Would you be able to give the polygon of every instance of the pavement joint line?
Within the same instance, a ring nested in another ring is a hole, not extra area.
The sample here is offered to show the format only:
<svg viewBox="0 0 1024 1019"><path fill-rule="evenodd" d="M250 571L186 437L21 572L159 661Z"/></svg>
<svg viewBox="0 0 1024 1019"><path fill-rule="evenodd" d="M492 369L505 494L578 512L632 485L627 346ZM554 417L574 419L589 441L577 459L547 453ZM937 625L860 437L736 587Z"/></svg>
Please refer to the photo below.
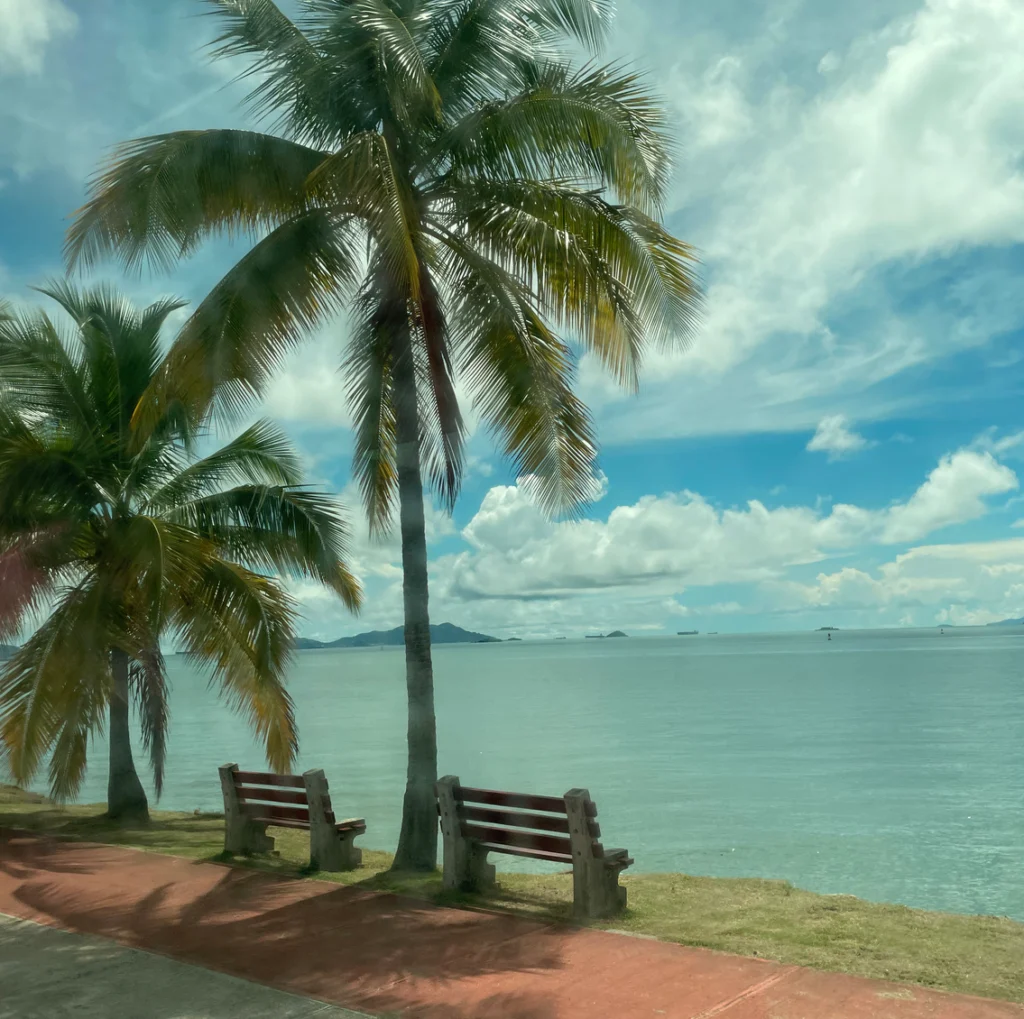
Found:
<svg viewBox="0 0 1024 1019"><path fill-rule="evenodd" d="M709 1019L726 1011L733 1006L756 996L781 982L790 976L800 971L795 967L788 967L783 970L772 975L741 992L691 1017L691 1019Z"/></svg>

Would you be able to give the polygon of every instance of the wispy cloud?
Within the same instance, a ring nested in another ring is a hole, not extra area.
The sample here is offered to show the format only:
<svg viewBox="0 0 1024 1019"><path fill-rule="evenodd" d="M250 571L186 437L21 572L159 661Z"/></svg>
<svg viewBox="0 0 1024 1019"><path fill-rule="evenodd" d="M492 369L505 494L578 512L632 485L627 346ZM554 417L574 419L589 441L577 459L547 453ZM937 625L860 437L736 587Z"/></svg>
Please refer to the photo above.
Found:
<svg viewBox="0 0 1024 1019"><path fill-rule="evenodd" d="M866 448L871 444L862 435L850 429L846 417L842 415L832 415L820 421L814 434L806 446L807 451L828 453L828 460L842 459Z"/></svg>

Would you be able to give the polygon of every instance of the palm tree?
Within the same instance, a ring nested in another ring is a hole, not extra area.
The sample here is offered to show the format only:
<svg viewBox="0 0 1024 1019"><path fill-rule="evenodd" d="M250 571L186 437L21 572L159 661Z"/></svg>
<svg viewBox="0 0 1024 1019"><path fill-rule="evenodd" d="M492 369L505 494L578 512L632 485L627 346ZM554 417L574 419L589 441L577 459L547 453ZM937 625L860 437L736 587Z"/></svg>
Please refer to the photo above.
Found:
<svg viewBox="0 0 1024 1019"><path fill-rule="evenodd" d="M408 775L395 869L432 869L436 864L436 748L423 499L424 479L449 509L460 490L465 429L455 385L457 377L471 393L478 412L548 512L572 511L588 498L596 447L591 418L572 388L576 351L590 351L627 387L635 388L648 345L686 343L698 303L694 253L659 223L670 172L662 108L635 74L617 66L577 65L561 53L566 44L596 50L610 23L610 0L297 0L301 15L293 22L270 0L206 0L222 26L215 55L249 60L250 107L276 134L244 130L185 131L126 142L96 179L68 234L67 257L73 267L116 253L128 267L171 265L214 234L247 235L255 242L185 325L179 363L169 370L163 396L202 409L224 383L230 408L259 392L289 349L337 308L346 307L352 323L344 366L356 430L353 465L375 533L390 527L397 501L401 527L408 696Z"/></svg>
<svg viewBox="0 0 1024 1019"><path fill-rule="evenodd" d="M284 682L295 636L296 606L270 572L309 577L332 588L352 610L359 605L360 589L344 565L345 530L333 500L302 487L299 459L276 428L260 421L210 455L198 459L194 449L204 430L178 407L148 414L145 428L130 425L153 380L169 363L161 354L160 333L167 316L182 304L166 299L139 311L107 287L81 291L60 281L42 290L69 314L73 328L64 331L43 312L12 316L0 324L0 635L6 639L43 620L0 672L0 751L16 781L28 783L48 754L50 791L60 801L74 796L85 774L88 741L109 716L108 816L133 821L148 819L148 802L134 765L129 730L130 701L137 703L158 797L162 788L168 719L168 689L161 641L170 638L210 665L222 696L248 720L275 770L291 766L298 746L292 701Z"/></svg>

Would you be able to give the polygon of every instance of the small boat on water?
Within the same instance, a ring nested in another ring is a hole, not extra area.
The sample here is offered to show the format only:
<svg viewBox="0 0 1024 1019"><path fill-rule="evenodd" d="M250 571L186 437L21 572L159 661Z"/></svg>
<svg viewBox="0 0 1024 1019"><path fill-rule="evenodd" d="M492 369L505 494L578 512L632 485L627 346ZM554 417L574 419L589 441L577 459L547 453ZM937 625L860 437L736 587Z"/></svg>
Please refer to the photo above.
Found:
<svg viewBox="0 0 1024 1019"><path fill-rule="evenodd" d="M695 630L689 631L678 631L676 635L698 635L699 631Z"/></svg>

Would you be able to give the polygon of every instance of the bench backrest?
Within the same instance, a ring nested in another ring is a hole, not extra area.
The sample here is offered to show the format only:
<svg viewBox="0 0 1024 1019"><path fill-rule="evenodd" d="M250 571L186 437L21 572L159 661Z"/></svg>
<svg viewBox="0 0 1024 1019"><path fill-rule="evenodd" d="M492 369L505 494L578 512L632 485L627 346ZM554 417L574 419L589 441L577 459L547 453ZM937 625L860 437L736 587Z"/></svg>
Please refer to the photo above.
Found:
<svg viewBox="0 0 1024 1019"><path fill-rule="evenodd" d="M233 775L236 792L243 810L252 817L309 825L309 813L307 792L303 776L239 771L234 771ZM328 794L324 796L324 805L328 822L336 823Z"/></svg>
<svg viewBox="0 0 1024 1019"><path fill-rule="evenodd" d="M453 789L462 837L501 847L501 852L558 862L573 863L569 819L564 798L475 788L458 785ZM588 798L586 802L587 825L593 842L593 856L603 856L596 807Z"/></svg>

